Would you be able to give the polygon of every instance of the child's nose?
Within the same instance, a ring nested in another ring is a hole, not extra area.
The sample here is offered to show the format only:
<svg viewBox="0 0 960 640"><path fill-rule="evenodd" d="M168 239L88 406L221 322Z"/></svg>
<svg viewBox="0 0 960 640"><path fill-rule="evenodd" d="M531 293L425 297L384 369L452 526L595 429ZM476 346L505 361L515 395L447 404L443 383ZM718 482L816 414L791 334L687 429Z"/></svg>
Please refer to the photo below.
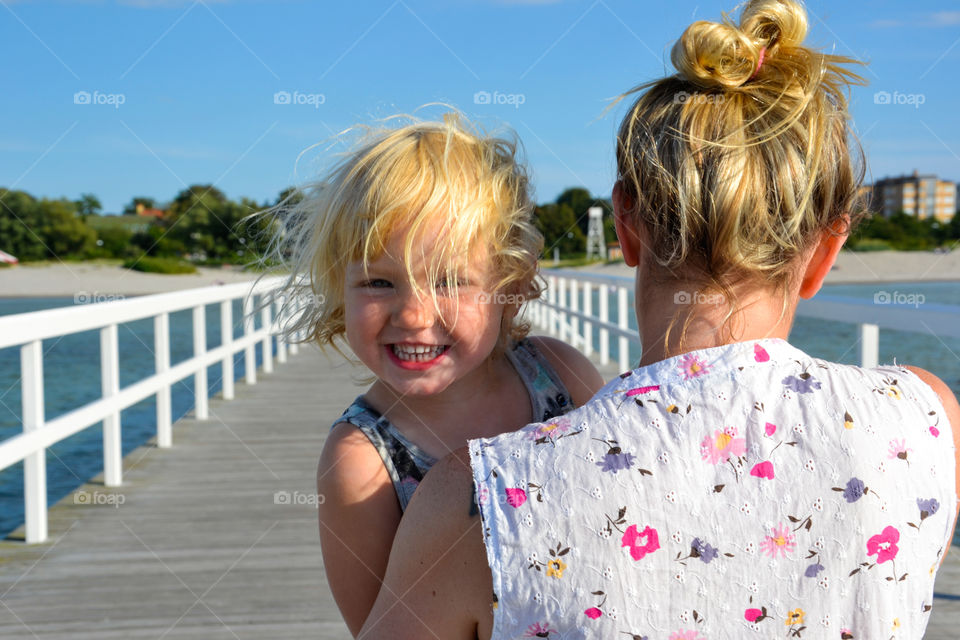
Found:
<svg viewBox="0 0 960 640"><path fill-rule="evenodd" d="M429 295L423 293L419 296L414 292L410 291L398 297L398 303L394 313L394 323L400 327L413 329L429 327L433 325L434 317L433 302Z"/></svg>

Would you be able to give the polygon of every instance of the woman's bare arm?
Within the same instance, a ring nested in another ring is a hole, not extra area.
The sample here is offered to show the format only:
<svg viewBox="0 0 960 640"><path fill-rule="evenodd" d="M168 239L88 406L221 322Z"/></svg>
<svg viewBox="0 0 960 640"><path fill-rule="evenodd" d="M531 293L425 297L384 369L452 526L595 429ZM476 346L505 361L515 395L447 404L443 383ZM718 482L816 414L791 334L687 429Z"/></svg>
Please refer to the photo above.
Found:
<svg viewBox="0 0 960 640"><path fill-rule="evenodd" d="M395 540L383 586L360 636L367 639L416 640L435 638L458 640L488 639L491 633L492 619L492 579L486 560L481 522L473 506L473 484L468 455L465 447L445 457L424 478L406 511Z"/></svg>

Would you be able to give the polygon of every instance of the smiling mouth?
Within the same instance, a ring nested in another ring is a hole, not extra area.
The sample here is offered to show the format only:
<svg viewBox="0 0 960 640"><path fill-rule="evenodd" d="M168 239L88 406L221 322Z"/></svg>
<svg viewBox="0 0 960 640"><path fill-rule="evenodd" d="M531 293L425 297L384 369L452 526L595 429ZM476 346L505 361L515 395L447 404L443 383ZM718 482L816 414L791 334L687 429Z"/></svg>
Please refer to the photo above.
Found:
<svg viewBox="0 0 960 640"><path fill-rule="evenodd" d="M410 345L392 344L390 346L393 354L400 360L406 362L428 362L434 360L446 351L449 347L446 345Z"/></svg>

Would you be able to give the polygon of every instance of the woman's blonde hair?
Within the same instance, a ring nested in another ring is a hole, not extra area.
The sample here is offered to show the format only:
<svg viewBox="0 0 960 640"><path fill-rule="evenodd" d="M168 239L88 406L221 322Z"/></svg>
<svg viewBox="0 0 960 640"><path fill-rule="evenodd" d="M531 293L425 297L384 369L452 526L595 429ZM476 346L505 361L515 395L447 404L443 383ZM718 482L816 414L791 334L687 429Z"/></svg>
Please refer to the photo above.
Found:
<svg viewBox="0 0 960 640"><path fill-rule="evenodd" d="M530 187L516 138L495 137L481 133L457 113L447 113L441 121L420 122L409 116L389 118L387 124L401 118L411 123L401 126L363 127L360 141L321 179L298 190L269 212L278 220L280 232L273 238L269 255L289 270L289 276L272 298L281 298L286 307L283 332L288 339L303 330L308 341L337 348L335 341L345 333L344 286L347 263L360 260L366 265L380 256L396 233L404 233L400 259L406 266L407 276L417 292L437 300L435 285L443 281L456 290L458 277L478 250L483 252L493 267L494 283L485 283L493 293L509 293L512 301L538 298L542 290L537 278L537 263L544 239L533 223ZM501 329L501 348L508 337L521 338L529 328L515 319L516 306L507 305ZM419 268L425 269L430 286L425 293L414 278Z"/></svg>
<svg viewBox="0 0 960 640"><path fill-rule="evenodd" d="M690 25L673 47L671 58L677 74L637 87L620 97L642 92L621 123L617 140L618 179L632 204L632 214L648 233L647 255L663 277L679 279L724 294L731 306L727 318L736 311L731 285L754 280L775 287L785 294L795 275L795 260L825 230L850 231L864 213L856 198L863 175L862 151L850 132L846 98L851 85L865 82L844 65L861 64L855 59L821 53L803 46L808 27L805 7L791 0L751 0L745 4L737 25L725 14L721 23L699 21Z"/></svg>

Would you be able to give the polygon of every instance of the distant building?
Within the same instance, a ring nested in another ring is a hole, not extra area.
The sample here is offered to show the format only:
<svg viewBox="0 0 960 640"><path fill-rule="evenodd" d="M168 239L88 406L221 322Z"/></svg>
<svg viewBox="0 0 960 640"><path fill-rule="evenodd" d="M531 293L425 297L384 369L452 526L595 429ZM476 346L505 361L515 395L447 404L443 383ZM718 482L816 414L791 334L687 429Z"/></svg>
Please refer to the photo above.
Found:
<svg viewBox="0 0 960 640"><path fill-rule="evenodd" d="M136 215L144 217L161 218L166 214L163 210L154 208L146 208L143 203L138 202L136 206Z"/></svg>
<svg viewBox="0 0 960 640"><path fill-rule="evenodd" d="M948 221L956 214L958 189L955 182L940 180L933 174L920 175L915 170L912 175L888 178L877 181L872 188L870 210L887 218L900 211L920 219L933 217L941 221Z"/></svg>
<svg viewBox="0 0 960 640"><path fill-rule="evenodd" d="M611 242L607 244L607 260L623 260L622 252L621 248L618 242Z"/></svg>
<svg viewBox="0 0 960 640"><path fill-rule="evenodd" d="M18 264L18 259L14 256L1 250L0 251L0 262L10 264Z"/></svg>

